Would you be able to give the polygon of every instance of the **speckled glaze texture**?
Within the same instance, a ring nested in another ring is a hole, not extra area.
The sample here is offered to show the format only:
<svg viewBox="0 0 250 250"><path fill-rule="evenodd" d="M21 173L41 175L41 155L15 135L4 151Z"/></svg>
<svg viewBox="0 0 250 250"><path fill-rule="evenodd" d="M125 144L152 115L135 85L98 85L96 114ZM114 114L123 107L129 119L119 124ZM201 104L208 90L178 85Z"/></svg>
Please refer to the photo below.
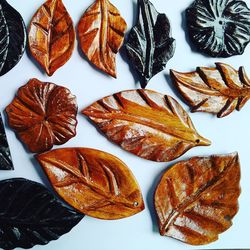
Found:
<svg viewBox="0 0 250 250"><path fill-rule="evenodd" d="M155 194L155 207L158 219L160 234L163 236L168 236L192 245L201 245L208 244L218 239L218 235L230 228L232 224L232 220L238 211L238 198L240 194L240 167L239 158L237 153L225 155L218 155L206 157L195 157L188 160L179 162L166 171L157 187Z"/></svg>
<svg viewBox="0 0 250 250"><path fill-rule="evenodd" d="M250 11L245 2L241 0L197 0L186 10L187 26L189 33L190 40L191 40L198 50L213 57L229 57L235 55L243 54L245 48L250 40Z"/></svg>
<svg viewBox="0 0 250 250"><path fill-rule="evenodd" d="M120 92L104 98L94 103L82 111L83 114L90 118L107 137L109 139L120 146L124 149L138 156L152 161L165 162L170 161L179 157L191 148L198 146L206 146L210 145L210 141L199 135L194 127L190 118L184 109L172 97L149 90L142 90L132 90Z"/></svg>
<svg viewBox="0 0 250 250"><path fill-rule="evenodd" d="M224 117L231 114L236 108L239 112L250 98L250 81L246 74L244 67L240 67L238 71L233 68L229 65L221 63L216 63L216 68L198 67L196 71L187 73L182 73L172 70L171 71L171 75L174 83L190 107L192 112L206 112L216 114L218 118Z"/></svg>
<svg viewBox="0 0 250 250"><path fill-rule="evenodd" d="M74 26L71 18L64 5L63 4L62 0L48 0L40 7L34 15L32 19L30 24L28 37L29 41L29 47L31 54L42 67L46 72L49 76L53 75L55 71L66 63L70 58L73 52L75 41L75 35Z"/></svg>
<svg viewBox="0 0 250 250"><path fill-rule="evenodd" d="M144 203L139 186L132 173L124 163L113 155L98 150L86 148L66 148L52 151L35 156L43 168L56 192L68 203L80 212L93 217L101 219L113 220L128 217L140 212L144 209Z"/></svg>
<svg viewBox="0 0 250 250"><path fill-rule="evenodd" d="M31 79L28 83L20 88L11 104L6 107L6 114L7 112L9 126L15 131L20 139L28 148L31 152L35 152L37 153L49 150L55 145L59 145L63 144L76 135L76 128L77 122L76 118L77 110L76 96L72 95L69 89L52 83L43 83L36 79Z"/></svg>
<svg viewBox="0 0 250 250"><path fill-rule="evenodd" d="M78 33L81 50L85 54L89 61L99 69L108 74L116 78L116 55L121 47L123 43L126 29L127 29L127 25L125 21L121 16L117 8L107 0L96 0L86 11L81 18L78 25Z"/></svg>

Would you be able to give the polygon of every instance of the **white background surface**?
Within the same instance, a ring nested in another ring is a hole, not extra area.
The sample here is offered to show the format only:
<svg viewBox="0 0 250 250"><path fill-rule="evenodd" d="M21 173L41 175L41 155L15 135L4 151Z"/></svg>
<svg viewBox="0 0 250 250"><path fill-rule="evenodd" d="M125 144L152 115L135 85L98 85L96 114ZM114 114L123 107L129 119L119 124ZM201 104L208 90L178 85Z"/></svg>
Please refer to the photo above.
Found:
<svg viewBox="0 0 250 250"><path fill-rule="evenodd" d="M118 77L116 80L99 72L91 66L81 56L76 45L72 58L51 77L46 76L26 53L16 67L6 75L0 78L0 106L1 112L11 102L18 87L22 86L31 78L35 77L43 81L48 81L68 87L77 97L79 107L77 136L61 147L93 147L114 154L126 163L131 168L141 187L146 206L144 211L132 217L116 221L103 221L86 216L71 232L45 246L37 246L33 249L88 250L138 250L169 249L174 250L224 248L250 248L249 229L250 214L249 209L250 179L250 101L240 112L236 112L225 118L219 119L212 115L199 113L193 114L189 113L198 132L203 136L211 140L213 144L209 147L196 147L174 162L168 163L156 163L145 160L128 153L110 142L95 129L80 112L86 106L103 97L120 91L139 87L131 72L125 56L118 55L117 60ZM180 160L187 159L192 156L229 153L237 150L240 154L242 177L241 181L242 191L240 198L240 209L233 221L233 226L227 231L221 235L218 241L209 245L200 247L193 247L170 238L160 236L153 207L153 194L159 178L167 167ZM196 66L211 66L217 61L228 63L237 68L243 64L250 76L250 44L242 56L236 56L226 59L215 59L206 57L190 49L185 37L185 32L183 28L183 11L191 4L190 0L173 1L151 0L157 10L167 14L171 22L173 36L176 40L176 51L174 56L169 62L166 69L152 79L148 85L148 89L171 95L181 103L185 109L190 110L175 94L171 86L168 75L170 67L183 72L194 70ZM28 153L12 131L8 127L5 122L7 135L11 150L15 171L0 172L0 179L22 177L44 183L50 188L49 184L39 165L35 161L32 154ZM44 0L27 0L23 1L9 0L9 3L21 13L27 26L38 7L42 4ZM118 8L128 24L128 32L136 20L137 12L136 0L112 0L113 4ZM65 5L76 26L82 14L93 1L89 0L64 0ZM250 1L247 2L250 7Z"/></svg>

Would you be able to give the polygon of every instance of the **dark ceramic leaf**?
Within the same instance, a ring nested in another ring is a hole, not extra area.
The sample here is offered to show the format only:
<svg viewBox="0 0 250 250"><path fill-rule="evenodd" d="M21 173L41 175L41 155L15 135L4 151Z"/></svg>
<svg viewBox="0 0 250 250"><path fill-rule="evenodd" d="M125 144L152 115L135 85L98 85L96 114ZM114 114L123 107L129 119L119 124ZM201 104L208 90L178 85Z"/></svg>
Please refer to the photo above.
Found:
<svg viewBox="0 0 250 250"><path fill-rule="evenodd" d="M26 248L30 248L36 245L46 245L49 241L58 239L62 235L70 231L83 217L83 215L81 215L63 205L49 190L42 185L38 183L24 179L19 178L6 180L0 182L0 248L7 249L13 249L17 247Z"/></svg>
<svg viewBox="0 0 250 250"><path fill-rule="evenodd" d="M227 57L242 54L250 39L250 11L245 2L241 0L196 0L186 12L187 18L187 22L190 39L199 50L213 57Z"/></svg>
<svg viewBox="0 0 250 250"><path fill-rule="evenodd" d="M26 30L24 22L20 14L4 0L0 0L0 75L4 75L14 67L18 63L22 56L24 52L26 44Z"/></svg>
<svg viewBox="0 0 250 250"><path fill-rule="evenodd" d="M0 113L0 170L13 170L14 168L12 161L9 147L5 132L3 123L2 118Z"/></svg>
<svg viewBox="0 0 250 250"><path fill-rule="evenodd" d="M152 3L147 0L138 0L139 15L139 19L137 24L132 29L129 36L126 46L128 56L133 65L136 69L141 77L141 86L144 88L152 77L164 69L169 59L173 56L175 49L175 40L169 36L171 36L171 30L169 21L166 15L158 13L152 4Z"/></svg>

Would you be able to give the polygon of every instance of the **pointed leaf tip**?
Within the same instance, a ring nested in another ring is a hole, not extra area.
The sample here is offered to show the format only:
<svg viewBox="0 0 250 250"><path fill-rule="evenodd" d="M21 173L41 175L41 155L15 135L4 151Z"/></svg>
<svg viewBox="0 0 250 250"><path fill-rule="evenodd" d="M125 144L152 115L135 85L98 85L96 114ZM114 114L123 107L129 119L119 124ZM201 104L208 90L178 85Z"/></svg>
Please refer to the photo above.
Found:
<svg viewBox="0 0 250 250"><path fill-rule="evenodd" d="M201 146L206 146L210 145L210 141L199 135L194 127L190 118L184 109L172 97L149 90L145 89L131 90L117 93L99 100L83 110L82 113L92 120L109 139L120 146L124 149L138 156L152 161L165 162L173 160L179 157L192 147Z"/></svg>
<svg viewBox="0 0 250 250"><path fill-rule="evenodd" d="M237 71L229 65L222 63L216 63L216 68L212 68L198 67L195 72L182 73L172 70L170 72L171 77L178 90L192 110L192 112L206 112L216 114L219 119L232 113L235 109L240 110L250 98L250 89L249 80L242 67Z"/></svg>

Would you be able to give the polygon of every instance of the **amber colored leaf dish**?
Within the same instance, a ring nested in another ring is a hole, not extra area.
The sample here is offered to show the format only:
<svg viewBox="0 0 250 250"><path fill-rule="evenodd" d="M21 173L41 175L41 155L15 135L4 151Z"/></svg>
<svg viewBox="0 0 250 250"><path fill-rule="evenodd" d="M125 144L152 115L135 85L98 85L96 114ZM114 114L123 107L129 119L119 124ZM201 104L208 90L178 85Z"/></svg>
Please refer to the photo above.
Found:
<svg viewBox="0 0 250 250"><path fill-rule="evenodd" d="M197 133L190 118L184 109L172 97L149 90L132 90L120 92L104 98L94 103L82 111L83 114L90 118L111 141L117 144L126 150L138 156L149 160L161 162L170 161L180 156L193 147L200 146L206 146L210 145L210 141L204 138Z"/></svg>
<svg viewBox="0 0 250 250"><path fill-rule="evenodd" d="M226 155L215 155L207 157L194 157L186 161L182 161L176 164L166 171L157 187L154 199L159 224L160 234L171 237L192 245L201 245L210 243L218 239L218 235L230 228L232 224L232 220L238 211L238 198L240 194L240 167L239 158L237 153L233 153Z"/></svg>
<svg viewBox="0 0 250 250"><path fill-rule="evenodd" d="M9 126L15 131L20 139L28 148L31 152L35 152L37 153L49 150L55 145L59 145L63 144L76 135L76 131L77 119L76 121L77 107L76 98L67 88L51 83L43 83L36 79L31 79L28 83L20 88L11 104L6 107L6 114L7 112Z"/></svg>
<svg viewBox="0 0 250 250"><path fill-rule="evenodd" d="M59 68L65 64L70 58L72 54L74 48L75 40L75 33L73 24L72 20L63 4L62 0L48 0L40 7L34 15L32 19L30 24L28 37L29 41L29 46L31 54L38 62L46 72L50 76Z"/></svg>
<svg viewBox="0 0 250 250"><path fill-rule="evenodd" d="M98 150L85 148L65 148L52 151L35 156L43 168L55 190L65 201L79 211L87 215L101 219L111 220L124 218L140 212L144 209L144 203L139 186L132 173L126 165L119 159L112 155Z"/></svg>
<svg viewBox="0 0 250 250"><path fill-rule="evenodd" d="M125 21L121 16L119 12L115 6L111 4L108 0L96 0L94 4L92 4L82 16L78 25L78 32L80 45L81 49L91 63L104 72L116 78L116 55L123 43L126 29L127 29L127 25Z"/></svg>
<svg viewBox="0 0 250 250"><path fill-rule="evenodd" d="M219 118L227 116L236 109L240 111L241 109L250 98L250 82L243 67L240 67L239 71L236 70L229 65L222 63L216 63L216 68L198 67L196 71L187 73L182 73L172 70L171 69L171 74L173 81L180 93L184 98L189 106L191 106L193 112L198 112L198 111L216 114Z"/></svg>

